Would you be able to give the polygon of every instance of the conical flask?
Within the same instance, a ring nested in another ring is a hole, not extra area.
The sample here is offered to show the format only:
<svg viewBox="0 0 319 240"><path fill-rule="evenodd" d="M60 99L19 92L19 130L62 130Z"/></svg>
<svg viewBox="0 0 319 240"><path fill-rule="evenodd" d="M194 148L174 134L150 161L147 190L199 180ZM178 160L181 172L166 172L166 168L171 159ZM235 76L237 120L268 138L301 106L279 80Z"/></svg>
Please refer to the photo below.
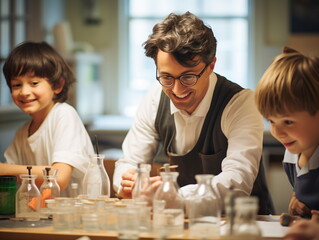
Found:
<svg viewBox="0 0 319 240"><path fill-rule="evenodd" d="M184 232L184 200L179 190L177 182L178 172L161 172L161 176L163 182L157 190L154 196L153 203L153 226L154 232L157 237L178 236L182 236Z"/></svg>
<svg viewBox="0 0 319 240"><path fill-rule="evenodd" d="M93 154L95 155L90 155L90 162L87 170L84 177L83 182L83 194L88 196L88 198L97 198L101 196L111 197L110 196L110 180L106 171L104 167L103 160L104 162L104 155L98 154Z"/></svg>
<svg viewBox="0 0 319 240"><path fill-rule="evenodd" d="M203 239L210 238L218 238L220 235L220 211L216 202L216 197L212 188L211 183L214 175L208 174L201 174L195 176L197 183L197 187L195 193L192 198L187 201L187 210L189 218L189 233L191 237Z"/></svg>

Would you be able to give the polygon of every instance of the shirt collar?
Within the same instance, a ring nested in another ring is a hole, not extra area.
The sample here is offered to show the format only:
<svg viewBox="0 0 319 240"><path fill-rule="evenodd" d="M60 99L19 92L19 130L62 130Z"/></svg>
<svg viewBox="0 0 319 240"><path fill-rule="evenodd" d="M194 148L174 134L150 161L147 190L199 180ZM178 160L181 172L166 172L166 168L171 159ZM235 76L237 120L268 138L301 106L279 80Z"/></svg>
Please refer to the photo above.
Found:
<svg viewBox="0 0 319 240"><path fill-rule="evenodd" d="M311 157L309 163L308 162L309 166L310 171L311 170L319 168L319 147L318 145L315 151Z"/></svg>
<svg viewBox="0 0 319 240"><path fill-rule="evenodd" d="M213 71L209 77L209 86L207 91L204 97L198 106L192 114L191 116L194 116L205 117L210 107L213 95L213 92L215 88L217 80L217 77L215 73ZM170 108L171 114L174 114L178 112L183 115L185 115L190 116L183 110L179 110L181 109L176 108L172 101L170 101Z"/></svg>
<svg viewBox="0 0 319 240"><path fill-rule="evenodd" d="M293 154L286 150L283 162L295 164L296 172L298 177L302 175L306 174L311 170L313 170L319 168L319 160L318 162L319 156L319 147L318 145L315 151L308 162L303 168L299 168L297 163L298 163L299 154Z"/></svg>

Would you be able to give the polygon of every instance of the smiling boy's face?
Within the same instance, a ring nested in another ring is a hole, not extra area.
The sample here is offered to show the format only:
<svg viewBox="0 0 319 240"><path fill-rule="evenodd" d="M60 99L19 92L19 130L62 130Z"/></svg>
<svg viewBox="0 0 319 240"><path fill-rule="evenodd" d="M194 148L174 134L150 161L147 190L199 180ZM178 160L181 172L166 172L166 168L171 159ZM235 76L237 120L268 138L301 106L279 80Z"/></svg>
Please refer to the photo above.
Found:
<svg viewBox="0 0 319 240"><path fill-rule="evenodd" d="M306 156L310 157L318 146L319 144L319 111L317 111L315 115L311 115L306 111L302 111L298 112L288 113L283 115L272 116L267 119L270 121L270 131L273 136L280 142L285 146L288 151L294 154L303 154Z"/></svg>
<svg viewBox="0 0 319 240"><path fill-rule="evenodd" d="M44 119L54 105L54 100L53 102L54 95L59 93L62 90L60 89L53 90L51 85L46 78L36 77L31 73L27 73L27 74L20 76L11 79L11 92L12 98L16 105L24 112L31 115L32 118L37 117Z"/></svg>

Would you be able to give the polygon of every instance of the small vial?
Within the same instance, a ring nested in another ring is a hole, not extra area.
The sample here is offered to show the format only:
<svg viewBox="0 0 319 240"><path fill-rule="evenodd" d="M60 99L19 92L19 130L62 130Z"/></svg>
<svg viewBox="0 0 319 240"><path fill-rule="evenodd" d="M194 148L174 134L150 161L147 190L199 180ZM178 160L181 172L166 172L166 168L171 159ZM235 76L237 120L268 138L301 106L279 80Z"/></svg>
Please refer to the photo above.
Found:
<svg viewBox="0 0 319 240"><path fill-rule="evenodd" d="M73 198L77 198L79 194L78 191L78 183L72 183L71 186L71 197Z"/></svg>

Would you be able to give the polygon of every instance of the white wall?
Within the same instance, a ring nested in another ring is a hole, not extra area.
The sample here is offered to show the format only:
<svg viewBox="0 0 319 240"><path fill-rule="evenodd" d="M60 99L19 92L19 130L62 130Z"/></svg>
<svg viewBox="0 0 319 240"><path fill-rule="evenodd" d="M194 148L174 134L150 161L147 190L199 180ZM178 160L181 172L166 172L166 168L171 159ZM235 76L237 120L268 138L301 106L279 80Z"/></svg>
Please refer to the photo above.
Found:
<svg viewBox="0 0 319 240"><path fill-rule="evenodd" d="M103 56L104 62L101 75L104 86L104 94L105 114L118 114L118 89L119 87L118 72L123 68L118 64L119 60L119 46L118 29L120 28L118 18L118 1L108 0L97 1L98 5L98 10L100 18L100 24L91 25L84 22L82 1L74 0L66 0L66 18L70 23L72 30L73 37L75 42L89 43L93 47L94 51L99 53Z"/></svg>

